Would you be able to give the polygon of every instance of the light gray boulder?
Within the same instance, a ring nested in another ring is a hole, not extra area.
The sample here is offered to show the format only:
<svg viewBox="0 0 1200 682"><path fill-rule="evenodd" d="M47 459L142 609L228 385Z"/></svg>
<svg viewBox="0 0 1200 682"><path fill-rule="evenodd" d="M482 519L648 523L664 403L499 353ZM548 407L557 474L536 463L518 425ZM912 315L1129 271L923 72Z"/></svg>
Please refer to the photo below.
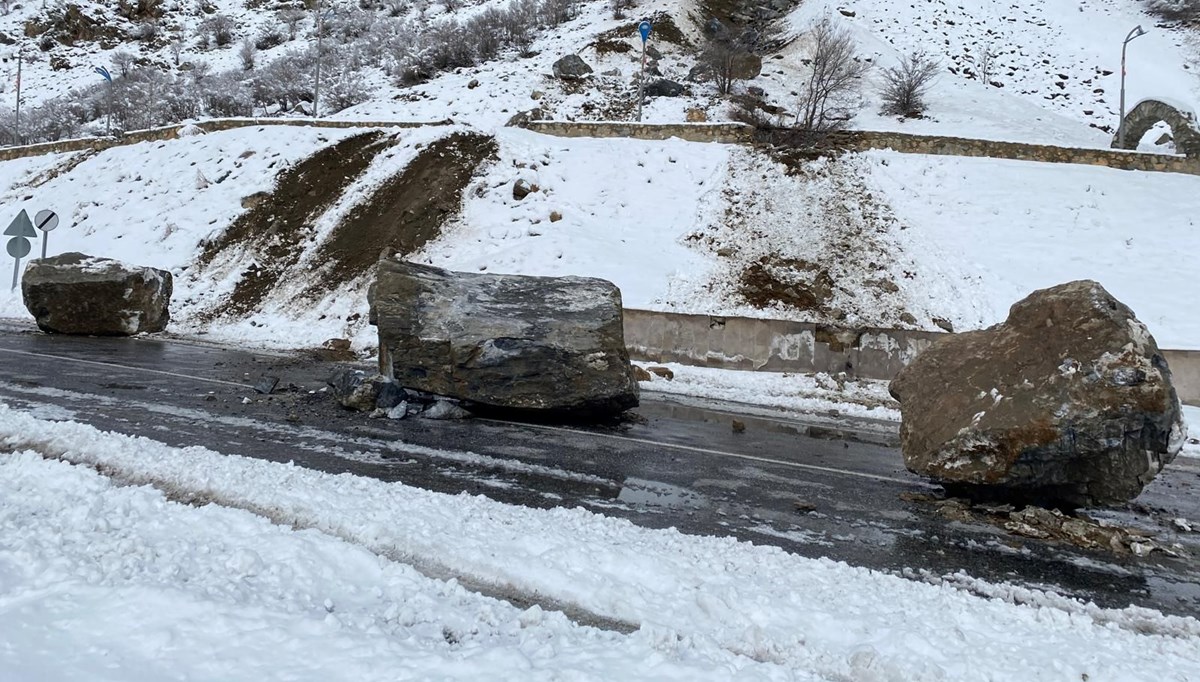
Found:
<svg viewBox="0 0 1200 682"><path fill-rule="evenodd" d="M459 273L385 258L378 265L377 280L370 293L371 321L378 326L380 371L404 387L492 407L600 416L619 412L638 404L638 387L633 377L624 341L620 291L611 283L600 279Z"/></svg>

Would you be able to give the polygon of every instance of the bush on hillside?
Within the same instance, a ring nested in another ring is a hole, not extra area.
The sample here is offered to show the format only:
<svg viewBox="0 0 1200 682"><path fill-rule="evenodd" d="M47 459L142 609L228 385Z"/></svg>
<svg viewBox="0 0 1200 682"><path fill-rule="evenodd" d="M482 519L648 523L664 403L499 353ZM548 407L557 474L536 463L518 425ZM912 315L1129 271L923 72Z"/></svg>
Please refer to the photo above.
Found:
<svg viewBox="0 0 1200 682"><path fill-rule="evenodd" d="M927 108L926 97L939 71L939 64L924 53L916 52L903 57L898 65L884 68L882 72L883 82L880 93L883 101L882 114L891 116L912 117L921 117Z"/></svg>

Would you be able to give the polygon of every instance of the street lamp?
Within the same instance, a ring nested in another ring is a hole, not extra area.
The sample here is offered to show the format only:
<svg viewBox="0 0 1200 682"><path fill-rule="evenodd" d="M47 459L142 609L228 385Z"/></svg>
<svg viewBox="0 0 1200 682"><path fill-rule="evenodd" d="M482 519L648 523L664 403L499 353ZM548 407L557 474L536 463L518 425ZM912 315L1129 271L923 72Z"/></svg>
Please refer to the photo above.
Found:
<svg viewBox="0 0 1200 682"><path fill-rule="evenodd" d="M1118 147L1124 149L1125 147L1125 88L1126 66L1126 48L1129 42L1137 38L1146 34L1140 25L1134 27L1126 37L1122 45L1121 66L1120 113L1118 132Z"/></svg>

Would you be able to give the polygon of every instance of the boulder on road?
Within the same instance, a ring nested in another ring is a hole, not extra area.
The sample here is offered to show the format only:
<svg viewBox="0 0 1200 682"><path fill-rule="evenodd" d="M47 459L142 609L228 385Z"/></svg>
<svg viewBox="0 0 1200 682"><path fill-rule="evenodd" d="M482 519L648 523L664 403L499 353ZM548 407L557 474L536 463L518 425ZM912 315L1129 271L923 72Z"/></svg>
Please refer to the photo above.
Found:
<svg viewBox="0 0 1200 682"><path fill-rule="evenodd" d="M1035 292L1012 307L1006 321L988 329L945 337L915 358L891 383L890 392L902 405L901 439L904 462L910 471L931 477L959 493L1044 505L1090 506L1121 503L1134 498L1179 451L1187 434L1168 365L1149 332L1130 310L1094 281L1076 281Z"/></svg>
<svg viewBox="0 0 1200 682"><path fill-rule="evenodd" d="M380 371L405 387L497 408L574 413L579 416L599 416L619 412L638 404L638 387L633 378L623 335L621 292L607 280L575 277L541 277L463 273L383 258L370 294L371 318L378 327Z"/></svg>
<svg viewBox="0 0 1200 682"><path fill-rule="evenodd" d="M34 317L39 328L49 333L119 336L162 331L170 321L169 306L173 288L173 278L169 271L148 267L130 266L119 261L72 252L49 258L32 260L25 269L21 285L24 304Z"/></svg>

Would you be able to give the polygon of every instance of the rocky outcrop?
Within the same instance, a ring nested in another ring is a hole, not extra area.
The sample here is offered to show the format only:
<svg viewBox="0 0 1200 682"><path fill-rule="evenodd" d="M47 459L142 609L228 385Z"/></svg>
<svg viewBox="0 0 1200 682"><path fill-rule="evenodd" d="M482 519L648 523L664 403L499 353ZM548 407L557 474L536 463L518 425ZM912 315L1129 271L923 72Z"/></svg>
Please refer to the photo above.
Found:
<svg viewBox="0 0 1200 682"><path fill-rule="evenodd" d="M170 320L169 305L173 287L171 272L149 267L130 266L112 259L94 257L79 253L67 253L51 258L34 260L26 267L21 284L24 304L34 317L39 328L46 332L85 335L132 335L144 332L158 332L164 329Z"/></svg>
<svg viewBox="0 0 1200 682"><path fill-rule="evenodd" d="M685 88L682 84L666 79L658 79L645 86L645 95L649 97L677 97L681 95L685 92Z"/></svg>
<svg viewBox="0 0 1200 682"><path fill-rule="evenodd" d="M582 58L574 54L570 54L563 57L556 61L552 67L553 74L556 78L566 80L574 80L583 78L591 74L593 70Z"/></svg>
<svg viewBox="0 0 1200 682"><path fill-rule="evenodd" d="M385 258L379 262L377 280L370 293L371 318L378 328L381 373L394 376L402 386L492 407L595 415L615 413L636 405L638 394L623 336L620 290L605 280L574 277L560 278L460 273Z"/></svg>
<svg viewBox="0 0 1200 682"><path fill-rule="evenodd" d="M986 330L949 336L923 352L891 382L890 391L902 406L901 440L906 467L968 495L1007 498L1014 501L1070 505L1114 504L1133 499L1178 452L1187 433L1168 366L1149 332L1129 309L1094 281L1077 281L1036 292L1013 306L1005 322Z"/></svg>

